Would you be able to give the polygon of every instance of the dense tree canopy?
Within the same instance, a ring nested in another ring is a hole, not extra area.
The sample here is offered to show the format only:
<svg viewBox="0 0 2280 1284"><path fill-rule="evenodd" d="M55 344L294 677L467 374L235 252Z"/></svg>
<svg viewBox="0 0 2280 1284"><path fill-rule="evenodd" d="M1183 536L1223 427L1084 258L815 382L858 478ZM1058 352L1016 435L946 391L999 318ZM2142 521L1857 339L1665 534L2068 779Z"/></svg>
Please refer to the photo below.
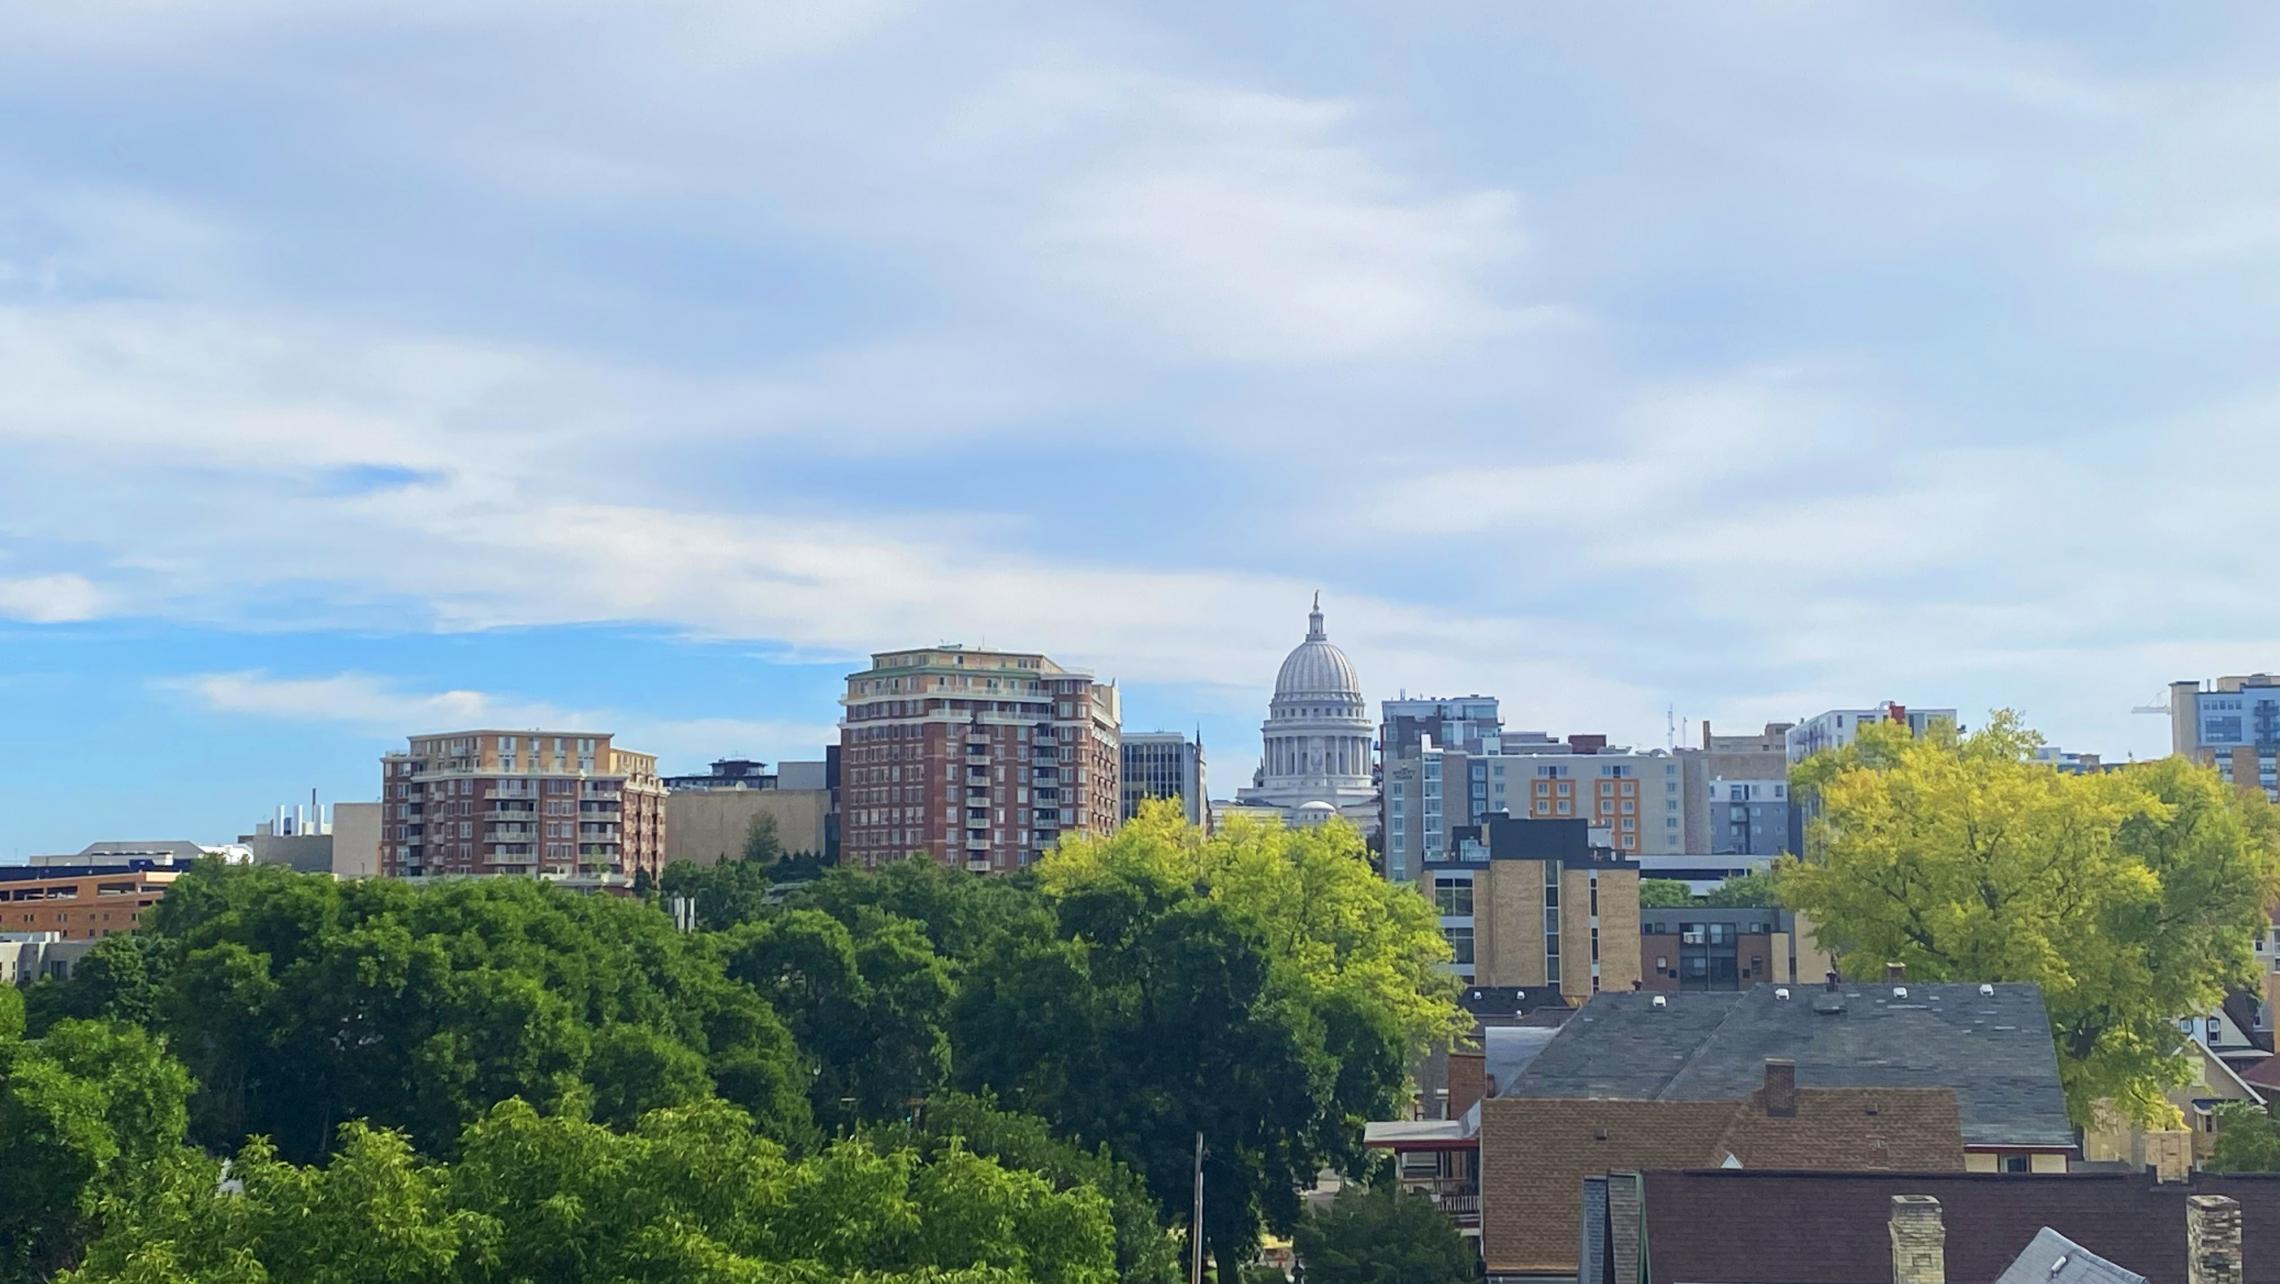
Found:
<svg viewBox="0 0 2280 1284"><path fill-rule="evenodd" d="M1391 1184L1368 1188L1348 1187L1340 1191L1328 1208L1310 1215L1298 1228L1293 1245L1309 1284L1466 1284L1475 1278L1479 1255L1446 1215L1422 1195L1398 1191Z"/></svg>
<svg viewBox="0 0 2280 1284"><path fill-rule="evenodd" d="M2030 759L2039 740L2005 713L1966 737L1949 730L1913 739L1901 728L1867 727L1857 745L1801 764L1797 785L1820 805L1811 860L1784 864L1780 888L1785 903L1811 917L1821 943L1876 968L1892 960L1929 979L2038 982L2049 1007L2071 1109L2082 1120L2102 1101L2127 1116L2150 1121L2173 1117L2162 1091L2188 1077L2175 1020L2216 1007L2228 986L2253 978L2253 946L2280 885L2280 822L2262 796L2224 784L2214 771L2175 758L2102 774L2063 774Z"/></svg>
<svg viewBox="0 0 2280 1284"><path fill-rule="evenodd" d="M122 1208L70 1284L286 1284L710 1284L815 1284L843 1280L902 1284L1111 1284L1115 1257L1106 1200L1086 1186L1068 1190L952 1146L929 1160L848 1140L801 1161L754 1133L747 1116L719 1101L650 1113L627 1132L539 1112L513 1100L468 1128L449 1164L425 1160L398 1134L350 1123L334 1156L322 1166L294 1166L257 1140L227 1170L237 1190L219 1188L220 1165L186 1158L171 1166L165 1189Z"/></svg>
<svg viewBox="0 0 2280 1284"><path fill-rule="evenodd" d="M8 1279L46 1279L77 1262L87 1282L710 1280L795 1284L841 1279L981 1284L1176 1279L1195 1134L1206 1136L1210 1234L1219 1261L1247 1261L1262 1229L1296 1225L1299 1190L1324 1166L1360 1171L1360 1123L1399 1109L1408 1058L1462 1025L1431 907L1372 875L1355 833L1239 824L1209 838L1157 807L1113 838L1067 842L1034 873L985 879L916 859L876 872L835 869L792 889L771 883L761 860L668 875L701 904L690 933L646 899L582 895L529 879L339 882L278 868L202 865L175 883L142 932L98 945L70 981L0 998L0 1141L37 1160L37 1179L0 1190Z"/></svg>
<svg viewBox="0 0 2280 1284"><path fill-rule="evenodd" d="M959 1084L991 1090L1019 1109L1043 1115L1087 1143L1104 1144L1143 1174L1168 1221L1186 1220L1195 1134L1206 1140L1206 1227L1216 1261L1248 1261L1262 1228L1288 1228L1300 1212L1297 1193L1323 1166L1361 1170L1360 1124L1398 1109L1409 1055L1463 1024L1445 971L1447 949L1428 903L1372 875L1355 831L1339 824L1305 831L1238 822L1209 837L1183 822L1175 806L1153 805L1111 837L1065 841L1039 868L1057 926L1051 939L999 935L1000 947L974 963L953 1019Z"/></svg>
<svg viewBox="0 0 2280 1284"><path fill-rule="evenodd" d="M588 1100L614 1121L717 1092L752 1112L774 1136L794 1139L809 1127L807 1070L787 1028L759 993L731 981L700 944L676 933L664 917L635 902L570 894L523 879L465 880L418 888L387 880L345 883L268 866L228 867L207 862L177 881L131 949L109 942L91 954L115 965L75 981L48 1007L147 1020L197 1077L190 1127L195 1141L224 1152L258 1133L296 1162L321 1157L340 1124L357 1118L406 1131L421 1148L445 1154L464 1126L510 1096L547 1105Z"/></svg>
<svg viewBox="0 0 2280 1284"><path fill-rule="evenodd" d="M53 1025L40 1039L25 1038L23 997L12 987L0 986L0 1156L6 1157L7 1175L0 1183L0 1282L40 1280L74 1258L78 1247L97 1226L104 1205L138 1198L147 1188L156 1167L179 1150L185 1131L189 1075L141 1030L104 1022L68 1020Z"/></svg>

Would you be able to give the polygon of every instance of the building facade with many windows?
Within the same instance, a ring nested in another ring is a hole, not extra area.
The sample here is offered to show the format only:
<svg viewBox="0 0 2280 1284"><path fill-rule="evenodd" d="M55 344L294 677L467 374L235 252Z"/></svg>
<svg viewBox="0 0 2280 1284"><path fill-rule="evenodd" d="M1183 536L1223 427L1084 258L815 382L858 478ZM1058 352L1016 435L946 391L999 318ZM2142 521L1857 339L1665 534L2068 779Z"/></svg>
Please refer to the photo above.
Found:
<svg viewBox="0 0 2280 1284"><path fill-rule="evenodd" d="M1121 736L1120 763L1121 819L1130 820L1147 799L1178 799L1190 825L1207 827L1210 815L1203 746L1199 735L1193 739L1179 732L1127 732Z"/></svg>
<svg viewBox="0 0 2280 1284"><path fill-rule="evenodd" d="M1457 850L1457 833L1500 815L1523 819L1580 819L1604 835L1604 845L1626 856L1666 855L1686 852L1685 797L1680 758L1663 751L1638 752L1608 746L1604 736L1572 736L1562 743L1537 733L1504 734L1494 744L1499 751L1479 753L1438 744L1425 734L1404 753L1386 757L1383 790L1383 844L1388 879L1410 883L1425 865L1448 858Z"/></svg>
<svg viewBox="0 0 2280 1284"><path fill-rule="evenodd" d="M610 733L473 730L411 737L407 750L383 757L380 873L394 877L520 875L609 886L628 883L639 871L660 872L665 845L665 792L654 755L619 748Z"/></svg>
<svg viewBox="0 0 2280 1284"><path fill-rule="evenodd" d="M2280 676L2258 673L2218 678L2206 683L2187 681L2171 683L2169 705L2172 723L2172 753L2216 768L2225 779L2245 787L2253 785L2280 801Z"/></svg>
<svg viewBox="0 0 2280 1284"><path fill-rule="evenodd" d="M870 668L848 675L841 727L841 848L845 860L868 867L915 855L978 872L1008 872L1031 864L1067 832L1112 832L1121 809L1120 699L1116 686L1037 654L938 647L876 653Z"/></svg>
<svg viewBox="0 0 2280 1284"><path fill-rule="evenodd" d="M1578 1001L1604 989L1628 990L1639 981L1639 867L1611 850L1591 844L1591 829L1582 819L1528 820L1499 815L1461 832L1457 856L1425 864L1419 887L1434 900L1444 935L1452 946L1454 972L1468 985L1554 989Z"/></svg>

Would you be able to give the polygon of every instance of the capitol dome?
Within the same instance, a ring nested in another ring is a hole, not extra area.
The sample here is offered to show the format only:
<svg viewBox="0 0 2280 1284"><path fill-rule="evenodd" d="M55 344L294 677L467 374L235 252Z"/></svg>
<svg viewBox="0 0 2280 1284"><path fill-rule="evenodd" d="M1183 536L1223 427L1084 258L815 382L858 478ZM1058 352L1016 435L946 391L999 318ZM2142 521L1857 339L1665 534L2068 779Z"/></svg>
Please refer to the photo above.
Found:
<svg viewBox="0 0 2280 1284"><path fill-rule="evenodd" d="M1287 655L1279 671L1275 688L1275 696L1330 696L1359 702L1361 694L1358 676L1351 662L1342 650L1327 639L1318 603L1309 616L1310 629L1305 640Z"/></svg>
<svg viewBox="0 0 2280 1284"><path fill-rule="evenodd" d="M1373 772L1375 727L1369 715L1356 669L1344 652L1327 638L1318 594L1309 613L1307 637L1283 660L1262 732L1262 758L1251 787L1238 791L1238 801L1280 809L1288 823L1302 826L1322 823L1332 816L1342 816L1369 830L1375 827L1377 795Z"/></svg>

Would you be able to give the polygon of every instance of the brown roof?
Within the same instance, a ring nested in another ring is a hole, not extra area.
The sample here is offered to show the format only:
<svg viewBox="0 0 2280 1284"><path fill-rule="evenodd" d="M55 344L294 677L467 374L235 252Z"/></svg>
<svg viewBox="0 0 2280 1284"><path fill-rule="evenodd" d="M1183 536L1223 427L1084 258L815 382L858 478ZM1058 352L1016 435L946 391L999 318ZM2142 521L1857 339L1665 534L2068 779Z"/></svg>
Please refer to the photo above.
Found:
<svg viewBox="0 0 2280 1284"><path fill-rule="evenodd" d="M1949 1089L1799 1089L1794 1118L1771 1118L1764 1113L1762 1089L1736 1115L1719 1145L1746 1168L1806 1170L1961 1171L1965 1164L1957 1095Z"/></svg>
<svg viewBox="0 0 2280 1284"><path fill-rule="evenodd" d="M1648 1253L1654 1284L1840 1284L1891 1279L1890 1206L1894 1195L1928 1195L1940 1200L1945 1231L1947 1284L1993 1284L2044 1227L2155 1284L2186 1284L2185 1198L2197 1194L2228 1195L2240 1203L2247 1280L2280 1280L2280 1175L2195 1175L2190 1183L2157 1184L2142 1174L1785 1173L1761 1170L1647 1172L1644 1182Z"/></svg>
<svg viewBox="0 0 2280 1284"><path fill-rule="evenodd" d="M2262 1059L2253 1065L2238 1071L2240 1077L2244 1082L2260 1088L2267 1087L2280 1088L2280 1054Z"/></svg>
<svg viewBox="0 0 2280 1284"><path fill-rule="evenodd" d="M1484 1251L1491 1271L1573 1271L1577 1264L1582 1179L1617 1172L1721 1165L1730 1157L1745 1167L1961 1171L1963 1147L1957 1100L1952 1089L1800 1088L1794 1118L1767 1117L1761 1091L1745 1101L1654 1101L1499 1096L1482 1102L1480 1157Z"/></svg>

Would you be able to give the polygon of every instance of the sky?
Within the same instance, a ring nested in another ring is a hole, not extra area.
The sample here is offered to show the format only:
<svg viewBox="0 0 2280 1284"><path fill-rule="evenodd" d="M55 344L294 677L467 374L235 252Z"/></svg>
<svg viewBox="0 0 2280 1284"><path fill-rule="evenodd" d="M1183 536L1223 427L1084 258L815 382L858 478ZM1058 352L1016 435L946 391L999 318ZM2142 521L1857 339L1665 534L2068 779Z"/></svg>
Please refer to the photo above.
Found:
<svg viewBox="0 0 2280 1284"><path fill-rule="evenodd" d="M376 797L378 756L416 731L577 723L692 770L717 756L820 757L846 675L871 651L944 641L1039 650L1121 683L1128 729L1201 729L1216 795L1248 781L1272 676L1316 592L1368 695L1495 693L1510 725L1640 744L1879 702L2020 711L2055 744L2114 757L2166 752L2166 720L2135 713L2173 680L2275 667L2280 509L2269 482L2280 405L2280 10L2262 6L1223 4L429 0L82 0L0 6L0 803L0 858L128 837L227 841L285 801Z"/></svg>

